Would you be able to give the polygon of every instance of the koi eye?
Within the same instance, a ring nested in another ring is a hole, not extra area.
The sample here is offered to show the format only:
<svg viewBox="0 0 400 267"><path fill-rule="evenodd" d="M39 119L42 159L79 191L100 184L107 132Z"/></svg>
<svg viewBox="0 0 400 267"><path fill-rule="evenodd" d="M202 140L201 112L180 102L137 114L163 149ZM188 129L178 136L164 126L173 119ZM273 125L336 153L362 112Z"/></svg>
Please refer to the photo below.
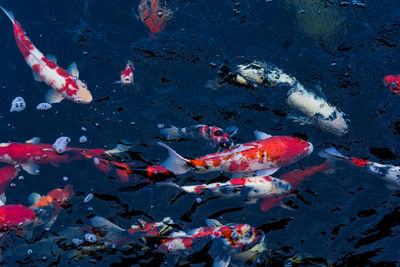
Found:
<svg viewBox="0 0 400 267"><path fill-rule="evenodd" d="M83 102L84 101L80 98L76 98L75 100L74 98L74 103L75 103L79 104Z"/></svg>

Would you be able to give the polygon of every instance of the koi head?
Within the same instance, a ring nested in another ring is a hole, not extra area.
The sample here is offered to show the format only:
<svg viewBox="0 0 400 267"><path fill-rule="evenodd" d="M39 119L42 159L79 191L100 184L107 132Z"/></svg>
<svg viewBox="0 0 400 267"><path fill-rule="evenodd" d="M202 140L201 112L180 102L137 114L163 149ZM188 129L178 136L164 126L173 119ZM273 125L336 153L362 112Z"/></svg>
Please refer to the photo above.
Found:
<svg viewBox="0 0 400 267"><path fill-rule="evenodd" d="M237 249L242 252L248 250L252 248L263 241L265 236L264 237L264 233L247 224L240 224L236 225L231 228L232 232L229 238L226 239L230 240L230 244L232 248Z"/></svg>
<svg viewBox="0 0 400 267"><path fill-rule="evenodd" d="M57 188L51 191L45 196L39 198L32 206L32 208L40 208L49 206L53 206L59 208L67 202L73 197L73 186L69 184L62 189Z"/></svg>
<svg viewBox="0 0 400 267"><path fill-rule="evenodd" d="M270 177L267 178L272 179L271 182L274 188L274 190L275 194L286 194L291 192L292 188L290 183L284 180Z"/></svg>
<svg viewBox="0 0 400 267"><path fill-rule="evenodd" d="M321 129L340 136L346 134L348 130L348 126L343 116L343 113L335 109L329 116L329 117L325 118L324 116L318 116L318 113L315 117L317 122Z"/></svg>
<svg viewBox="0 0 400 267"><path fill-rule="evenodd" d="M76 83L79 89L73 97L73 101L76 103L81 104L86 104L90 103L93 99L91 93L87 87L87 86L85 83L78 79L76 79Z"/></svg>
<svg viewBox="0 0 400 267"><path fill-rule="evenodd" d="M128 63L126 66L126 67L121 73L121 83L124 85L132 85L134 81L134 78L133 73L135 70L136 69L132 65Z"/></svg>

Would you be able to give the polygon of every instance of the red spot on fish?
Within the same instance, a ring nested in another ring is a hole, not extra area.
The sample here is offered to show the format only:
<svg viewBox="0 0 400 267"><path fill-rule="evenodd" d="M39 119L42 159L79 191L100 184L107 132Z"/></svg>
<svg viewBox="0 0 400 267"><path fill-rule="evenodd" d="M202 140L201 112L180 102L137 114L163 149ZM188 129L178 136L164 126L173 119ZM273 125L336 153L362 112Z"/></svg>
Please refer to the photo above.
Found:
<svg viewBox="0 0 400 267"><path fill-rule="evenodd" d="M56 71L59 75L65 78L72 76L66 71L62 68L58 67Z"/></svg>
<svg viewBox="0 0 400 267"><path fill-rule="evenodd" d="M269 182L272 181L272 178L268 176L265 176L263 177L264 179L265 180Z"/></svg>
<svg viewBox="0 0 400 267"><path fill-rule="evenodd" d="M116 172L117 176L120 178L120 182L129 182L130 175L129 174L126 170L117 169Z"/></svg>
<svg viewBox="0 0 400 267"><path fill-rule="evenodd" d="M34 49L34 47L33 45L26 35L25 31L22 29L21 25L17 22L15 22L14 27L14 34L17 44L17 45L24 57L25 58L26 58L30 55L30 51Z"/></svg>
<svg viewBox="0 0 400 267"><path fill-rule="evenodd" d="M43 56L42 59L42 60L49 68L54 69L58 66L54 63L54 62L47 58L48 57Z"/></svg>
<svg viewBox="0 0 400 267"><path fill-rule="evenodd" d="M230 183L233 185L245 185L246 181L246 179L242 178L235 178L231 179Z"/></svg>
<svg viewBox="0 0 400 267"><path fill-rule="evenodd" d="M42 69L43 68L39 65L41 64L34 64L32 67L32 69L35 73L40 74L40 73Z"/></svg>
<svg viewBox="0 0 400 267"><path fill-rule="evenodd" d="M194 189L195 192L200 194L204 193L204 190L202 190L206 187L202 185L198 185L200 186L196 186Z"/></svg>
<svg viewBox="0 0 400 267"><path fill-rule="evenodd" d="M364 167L370 163L369 161L361 159L355 158L350 158L352 162L353 163L358 166L363 167Z"/></svg>

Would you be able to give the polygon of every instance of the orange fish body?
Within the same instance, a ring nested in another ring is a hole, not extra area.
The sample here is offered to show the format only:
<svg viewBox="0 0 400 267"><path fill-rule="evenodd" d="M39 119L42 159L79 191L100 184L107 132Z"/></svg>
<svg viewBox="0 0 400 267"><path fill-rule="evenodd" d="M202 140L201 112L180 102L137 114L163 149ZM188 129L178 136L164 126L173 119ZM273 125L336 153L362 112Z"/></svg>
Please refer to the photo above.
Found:
<svg viewBox="0 0 400 267"><path fill-rule="evenodd" d="M192 168L197 171L214 171L239 172L248 172L265 170L269 170L268 175L274 172L279 168L290 164L310 154L313 149L312 144L296 137L282 136L275 136L236 146L231 149L226 150L194 159L186 159L182 157L166 145L162 143L158 143L168 149L170 156L162 165L175 174L184 174Z"/></svg>

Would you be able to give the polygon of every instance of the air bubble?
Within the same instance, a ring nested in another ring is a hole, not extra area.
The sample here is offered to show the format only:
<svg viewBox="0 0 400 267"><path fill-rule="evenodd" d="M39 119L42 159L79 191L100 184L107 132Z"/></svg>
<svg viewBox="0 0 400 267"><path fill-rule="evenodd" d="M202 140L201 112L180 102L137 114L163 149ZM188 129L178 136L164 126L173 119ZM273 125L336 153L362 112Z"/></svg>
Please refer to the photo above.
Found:
<svg viewBox="0 0 400 267"><path fill-rule="evenodd" d="M83 244L83 240L78 238L74 238L73 237L72 242L75 246L79 246Z"/></svg>
<svg viewBox="0 0 400 267"><path fill-rule="evenodd" d="M83 137L82 135L79 139L79 142L82 143L82 144L87 142L87 137L83 135Z"/></svg>
<svg viewBox="0 0 400 267"><path fill-rule="evenodd" d="M96 235L88 233L84 235L84 239L88 242L90 243L94 243L98 240L97 239Z"/></svg>
<svg viewBox="0 0 400 267"><path fill-rule="evenodd" d="M94 196L92 195L94 194L90 193L84 198L84 203L87 203L92 200Z"/></svg>

